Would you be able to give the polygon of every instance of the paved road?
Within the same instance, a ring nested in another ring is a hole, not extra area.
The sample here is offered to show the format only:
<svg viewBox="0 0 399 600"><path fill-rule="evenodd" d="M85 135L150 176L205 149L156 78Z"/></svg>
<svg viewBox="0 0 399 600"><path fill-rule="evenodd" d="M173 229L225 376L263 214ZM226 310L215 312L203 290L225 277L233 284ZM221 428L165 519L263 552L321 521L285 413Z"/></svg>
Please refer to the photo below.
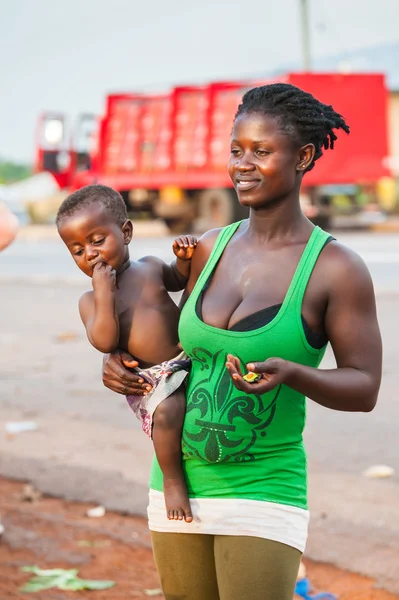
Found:
<svg viewBox="0 0 399 600"><path fill-rule="evenodd" d="M78 273L61 244L57 242L17 243L0 255L0 474L29 479L44 490L71 498L103 502L111 508L143 513L146 503L146 484L152 452L151 445L141 433L122 396L114 395L102 387L99 377L100 356L84 339L77 311L77 299L88 283ZM313 516L307 552L311 558L332 563L376 577L386 586L399 592L398 558L399 554L399 448L398 439L399 405L397 398L399 375L397 370L399 327L399 235L346 235L341 239L362 254L373 274L377 290L379 314L385 347L384 380L378 406L372 414L348 414L329 411L309 402L306 438L310 469L310 503ZM170 239L138 239L132 246L133 257L153 253L170 258ZM364 469L379 462L395 467L396 474L389 480L366 480L362 474ZM39 430L10 437L5 434L4 422L21 419L36 421ZM67 331L76 335L68 341L59 340L57 336ZM324 365L333 365L333 357L328 352Z"/></svg>
<svg viewBox="0 0 399 600"><path fill-rule="evenodd" d="M15 279L25 278L42 281L55 277L78 283L85 280L85 276L77 270L68 252L59 239L38 242L32 241L19 241L8 248L0 256L0 276ZM337 233L336 237L361 255L369 267L377 289L388 291L399 291L399 278L392 275L399 267L399 234L355 233ZM134 238L130 246L131 255L134 260L149 253L160 256L166 260L173 259L171 248L173 237L156 237L142 238Z"/></svg>

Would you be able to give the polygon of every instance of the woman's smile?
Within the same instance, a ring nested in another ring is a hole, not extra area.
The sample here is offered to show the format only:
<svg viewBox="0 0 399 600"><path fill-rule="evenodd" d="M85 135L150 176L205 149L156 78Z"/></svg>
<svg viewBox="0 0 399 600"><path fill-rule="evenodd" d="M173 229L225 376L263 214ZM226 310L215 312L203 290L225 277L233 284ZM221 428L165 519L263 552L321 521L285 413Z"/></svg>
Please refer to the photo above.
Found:
<svg viewBox="0 0 399 600"><path fill-rule="evenodd" d="M255 187L260 183L260 179L258 178L249 178L241 176L236 177L236 184L235 186L238 191L243 192L251 190Z"/></svg>

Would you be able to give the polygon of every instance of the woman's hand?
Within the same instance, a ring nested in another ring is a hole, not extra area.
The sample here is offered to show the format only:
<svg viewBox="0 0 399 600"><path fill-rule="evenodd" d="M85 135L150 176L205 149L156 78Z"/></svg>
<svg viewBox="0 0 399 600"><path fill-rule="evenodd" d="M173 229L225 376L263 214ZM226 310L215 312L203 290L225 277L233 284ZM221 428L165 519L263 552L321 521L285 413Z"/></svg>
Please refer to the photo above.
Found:
<svg viewBox="0 0 399 600"><path fill-rule="evenodd" d="M227 357L226 367L236 388L246 393L259 395L264 394L272 390L279 385L285 382L289 375L291 370L290 368L291 364L290 362L280 358L271 358L263 362L249 363L246 366L247 370L261 375L261 377L256 383L250 383L244 380L244 376L241 370L240 360L229 353Z"/></svg>
<svg viewBox="0 0 399 600"><path fill-rule="evenodd" d="M137 373L132 372L130 369L138 367L138 363L129 353L119 350L113 352L104 356L102 370L102 374L103 384L112 391L125 395L144 395L152 389L151 385L147 382Z"/></svg>

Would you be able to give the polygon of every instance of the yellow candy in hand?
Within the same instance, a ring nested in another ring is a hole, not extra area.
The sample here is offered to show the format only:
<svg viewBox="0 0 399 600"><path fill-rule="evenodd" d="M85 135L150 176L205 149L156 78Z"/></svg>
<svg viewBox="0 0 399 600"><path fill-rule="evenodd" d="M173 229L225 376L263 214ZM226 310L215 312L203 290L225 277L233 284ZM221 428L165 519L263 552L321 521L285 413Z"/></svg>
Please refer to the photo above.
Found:
<svg viewBox="0 0 399 600"><path fill-rule="evenodd" d="M249 372L242 378L246 381L250 383L254 383L258 381L261 377L261 375L253 372Z"/></svg>

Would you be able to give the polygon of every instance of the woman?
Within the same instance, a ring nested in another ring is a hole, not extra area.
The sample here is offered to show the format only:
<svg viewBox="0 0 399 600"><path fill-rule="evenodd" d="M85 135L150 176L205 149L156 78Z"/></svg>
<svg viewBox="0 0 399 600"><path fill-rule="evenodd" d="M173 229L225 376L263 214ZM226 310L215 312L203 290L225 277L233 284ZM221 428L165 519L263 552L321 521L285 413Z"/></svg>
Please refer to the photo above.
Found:
<svg viewBox="0 0 399 600"><path fill-rule="evenodd" d="M367 269L359 258L309 221L301 212L299 198L302 177L336 140L335 128L350 132L342 116L304 91L287 84L275 84L252 89L244 95L233 125L229 171L241 204L250 207L250 219L205 234L200 240L194 257L179 329L181 344L193 361L187 393L187 411L183 435L183 459L195 521L189 524L164 518L161 474L155 462L151 473L149 515L155 558L166 600L291 600L308 527L306 460L302 437L305 418L305 396L330 409L349 411L371 411L375 405L381 379L381 345L373 288ZM104 384L115 391L137 394L138 380L123 368L124 355L111 355L104 367ZM338 365L335 369L317 370L329 340ZM262 375L256 383L249 383L242 377L248 370Z"/></svg>

